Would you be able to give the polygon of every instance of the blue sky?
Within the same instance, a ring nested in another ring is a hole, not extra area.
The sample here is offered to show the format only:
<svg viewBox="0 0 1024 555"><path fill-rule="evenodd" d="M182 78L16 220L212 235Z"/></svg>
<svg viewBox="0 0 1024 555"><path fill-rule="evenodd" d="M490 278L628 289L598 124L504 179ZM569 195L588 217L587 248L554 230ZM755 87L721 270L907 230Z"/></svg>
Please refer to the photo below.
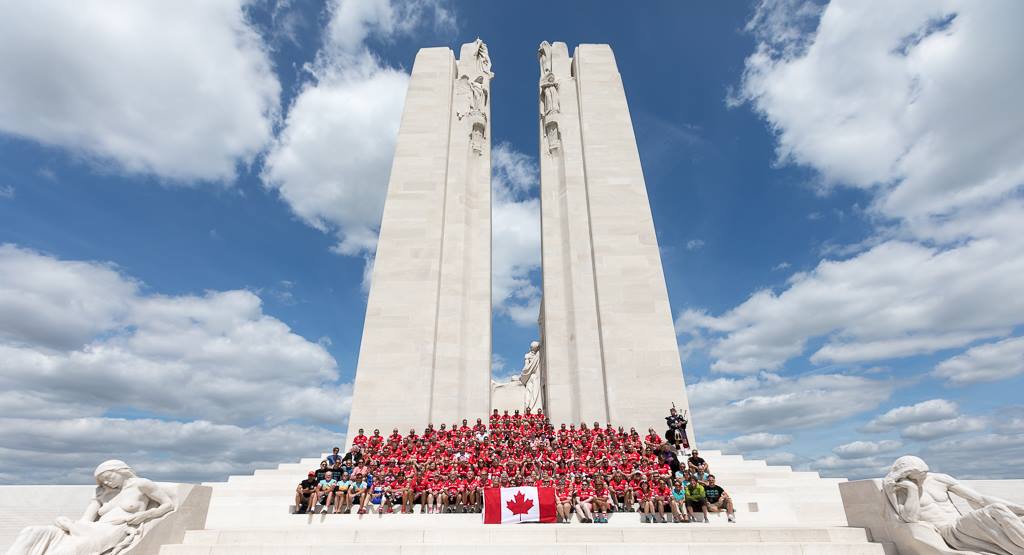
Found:
<svg viewBox="0 0 1024 555"><path fill-rule="evenodd" d="M1024 115L1017 100L1024 92L1018 3L853 2L649 3L628 9L612 2L504 3L377 0L240 0L233 2L38 3L0 9L0 373L0 482L34 482L39 471L85 482L96 460L117 454L155 477L202 481L295 459L341 441L357 357L376 231L408 73L418 47L459 45L480 36L488 43L496 75L492 85L495 210L494 372L514 373L531 339L540 295L536 165L536 46L542 40L612 45L626 89L645 173L701 444L836 476L875 476L898 455L912 452L961 477L1020 477L1024 452L1024 295L1020 295L1024 262Z"/></svg>

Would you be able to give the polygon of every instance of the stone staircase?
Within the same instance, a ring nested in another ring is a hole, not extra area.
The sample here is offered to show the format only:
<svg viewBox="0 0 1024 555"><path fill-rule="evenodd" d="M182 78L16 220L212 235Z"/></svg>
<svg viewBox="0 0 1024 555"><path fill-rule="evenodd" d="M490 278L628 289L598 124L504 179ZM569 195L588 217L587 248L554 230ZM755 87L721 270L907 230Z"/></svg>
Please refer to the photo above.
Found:
<svg viewBox="0 0 1024 555"><path fill-rule="evenodd" d="M309 469L315 468L322 458L312 458L243 476L230 476L227 482L205 484L214 488L205 529L188 532L182 544L163 546L162 555L279 554L324 554L359 549L375 553L480 553L481 547L488 553L634 553L662 548L689 555L755 554L760 555L883 555L882 545L872 543L864 529L848 527L837 484L844 480L820 478L815 472L800 472L714 451L701 451L719 482L735 500L738 524L727 523L723 515L712 515L711 523L669 524L641 524L637 513L613 513L608 524L482 525L480 514L289 515L295 487Z"/></svg>

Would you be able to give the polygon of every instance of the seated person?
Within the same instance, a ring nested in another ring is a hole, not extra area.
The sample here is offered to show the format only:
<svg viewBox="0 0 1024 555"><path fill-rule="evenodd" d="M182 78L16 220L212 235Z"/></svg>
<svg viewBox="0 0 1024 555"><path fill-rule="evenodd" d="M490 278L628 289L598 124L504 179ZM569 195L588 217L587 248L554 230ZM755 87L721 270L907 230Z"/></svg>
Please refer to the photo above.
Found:
<svg viewBox="0 0 1024 555"><path fill-rule="evenodd" d="M363 460L362 448L355 444L350 451L342 458L340 458L341 464L344 467L350 472L361 464Z"/></svg>
<svg viewBox="0 0 1024 555"><path fill-rule="evenodd" d="M371 484L368 487L368 492L366 496L369 500L368 506L373 509L379 514L381 514L383 504L385 503L386 495L383 479L379 480L373 480ZM358 514L364 514L365 510L361 509Z"/></svg>
<svg viewBox="0 0 1024 555"><path fill-rule="evenodd" d="M364 434L364 429L359 427L358 433L353 440L353 446L364 447L367 443L369 438Z"/></svg>
<svg viewBox="0 0 1024 555"><path fill-rule="evenodd" d="M362 473L357 472L352 477L347 492L348 499L345 505L350 511L356 503L360 504L359 514L366 514L366 503L367 491L369 486L368 482L364 480Z"/></svg>
<svg viewBox="0 0 1024 555"><path fill-rule="evenodd" d="M688 465L692 473L693 472L699 470L704 471L708 471L708 466L706 461L701 457L700 457L697 449L693 449L690 456L687 460Z"/></svg>
<svg viewBox="0 0 1024 555"><path fill-rule="evenodd" d="M727 513L728 522L735 523L735 516L733 503L730 497L721 486L717 485L713 475L709 475L707 484L704 488L706 499L706 505L707 511L717 513L723 510Z"/></svg>
<svg viewBox="0 0 1024 555"><path fill-rule="evenodd" d="M307 510L307 506L309 503L312 495L316 489L318 482L315 477L316 475L315 471L310 471L306 479L301 481L296 488L295 505L295 514L304 514Z"/></svg>
<svg viewBox="0 0 1024 555"><path fill-rule="evenodd" d="M310 502L314 505L319 504L323 505L321 512L326 514L331 505L338 482L334 479L332 471L327 471L323 480L320 481L314 495L316 501Z"/></svg>
<svg viewBox="0 0 1024 555"><path fill-rule="evenodd" d="M318 468L314 471L317 482L324 479L326 473L331 470L330 466L326 460L322 460Z"/></svg>
<svg viewBox="0 0 1024 555"><path fill-rule="evenodd" d="M339 455L340 449L339 447L334 447L332 450L332 454L327 456L326 460L330 467L335 467L337 463L341 461L341 456Z"/></svg>
<svg viewBox="0 0 1024 555"><path fill-rule="evenodd" d="M694 480L685 488L685 499L687 515L691 522L695 520L694 512L699 510L703 515L703 523L708 523L708 512L706 504L706 494L703 486Z"/></svg>
<svg viewBox="0 0 1024 555"><path fill-rule="evenodd" d="M647 437L645 435L644 441L646 446L652 449L656 448L662 445L663 442L661 437L655 432L653 428L649 428Z"/></svg>
<svg viewBox="0 0 1024 555"><path fill-rule="evenodd" d="M669 500L675 522L688 522L689 520L685 503L685 487L681 479L677 479L673 481L673 486L670 493L671 497Z"/></svg>
<svg viewBox="0 0 1024 555"><path fill-rule="evenodd" d="M344 512L347 508L348 498L348 490L352 483L350 476L346 473L342 473L341 477L338 481L334 497L334 512L340 514Z"/></svg>
<svg viewBox="0 0 1024 555"><path fill-rule="evenodd" d="M615 502L617 503L619 511L626 511L633 512L633 497L632 490L628 481L621 471L617 469L608 485Z"/></svg>

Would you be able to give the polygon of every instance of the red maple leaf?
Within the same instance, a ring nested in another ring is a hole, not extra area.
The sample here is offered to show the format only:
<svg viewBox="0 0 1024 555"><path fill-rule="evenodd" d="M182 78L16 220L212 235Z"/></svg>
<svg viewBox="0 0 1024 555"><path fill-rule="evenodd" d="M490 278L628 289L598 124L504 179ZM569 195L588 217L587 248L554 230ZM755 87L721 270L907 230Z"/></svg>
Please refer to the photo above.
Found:
<svg viewBox="0 0 1024 555"><path fill-rule="evenodd" d="M526 499L523 493L521 491L516 493L512 500L508 501L506 504L507 508L511 511L512 515L519 515L528 514L534 504L532 499Z"/></svg>

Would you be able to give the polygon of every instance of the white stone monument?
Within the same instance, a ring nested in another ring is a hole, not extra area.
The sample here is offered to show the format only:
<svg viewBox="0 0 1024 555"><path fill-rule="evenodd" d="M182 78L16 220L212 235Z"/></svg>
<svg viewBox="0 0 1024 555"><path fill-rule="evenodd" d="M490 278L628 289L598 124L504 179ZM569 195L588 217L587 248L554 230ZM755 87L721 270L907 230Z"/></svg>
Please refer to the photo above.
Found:
<svg viewBox="0 0 1024 555"><path fill-rule="evenodd" d="M608 422L645 431L650 425L659 428L673 402L682 412L689 409L668 295L648 197L622 81L610 46L581 44L570 59L566 44L543 42L538 51L540 70L539 92L543 286L542 341L544 346L546 411L553 422ZM694 438L691 420L688 431L691 442Z"/></svg>
<svg viewBox="0 0 1024 555"><path fill-rule="evenodd" d="M425 48L417 54L408 88L383 215L356 374L348 437L354 437L356 429L424 427L428 422L452 422L460 418L486 416L490 402L491 313L490 80L493 75L486 45L479 40L463 45L458 60L449 48Z"/></svg>

